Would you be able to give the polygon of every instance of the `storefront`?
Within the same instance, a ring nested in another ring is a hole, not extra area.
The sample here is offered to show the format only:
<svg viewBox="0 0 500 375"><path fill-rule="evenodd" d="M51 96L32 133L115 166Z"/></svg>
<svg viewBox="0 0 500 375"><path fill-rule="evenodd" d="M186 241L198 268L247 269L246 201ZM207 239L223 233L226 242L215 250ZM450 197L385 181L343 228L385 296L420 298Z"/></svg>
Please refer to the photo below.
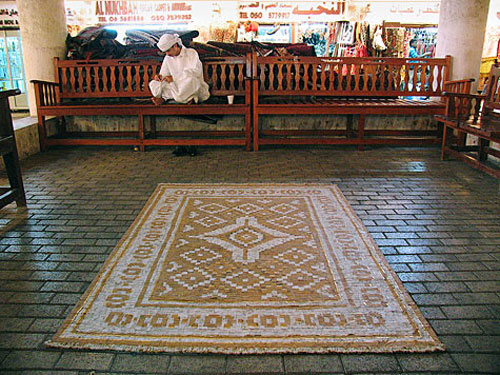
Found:
<svg viewBox="0 0 500 375"><path fill-rule="evenodd" d="M421 55L428 53L432 54L435 47L440 0L410 1L381 0L289 1L188 1L156 1L66 0L68 30L73 36L86 27L92 25L105 25L118 31L118 40L126 42L125 31L133 28L156 29L196 30L201 34L195 41L204 42L210 40L222 42L251 41L282 43L306 43L314 46L316 54L320 56L408 56L408 41L414 38L418 39L417 51Z"/></svg>

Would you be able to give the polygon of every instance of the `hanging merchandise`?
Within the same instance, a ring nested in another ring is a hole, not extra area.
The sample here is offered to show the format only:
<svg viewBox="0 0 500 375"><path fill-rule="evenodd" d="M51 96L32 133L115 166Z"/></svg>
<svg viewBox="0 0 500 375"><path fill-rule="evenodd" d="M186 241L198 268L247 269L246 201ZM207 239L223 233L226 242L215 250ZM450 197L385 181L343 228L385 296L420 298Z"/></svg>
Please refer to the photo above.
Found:
<svg viewBox="0 0 500 375"><path fill-rule="evenodd" d="M348 21L340 21L336 22L334 36L335 34L335 47L334 45L332 56L338 57L347 56L354 56L355 54L356 30L356 24Z"/></svg>
<svg viewBox="0 0 500 375"><path fill-rule="evenodd" d="M374 34L373 40L372 44L374 49L375 49L377 54L378 54L386 50L387 48L383 40L382 33L382 28L378 27Z"/></svg>
<svg viewBox="0 0 500 375"><path fill-rule="evenodd" d="M391 27L389 28L385 28L385 42L387 49L385 52L385 56L392 57L405 57L405 28L401 27Z"/></svg>
<svg viewBox="0 0 500 375"><path fill-rule="evenodd" d="M368 33L368 24L365 22L361 23L361 22L357 24L356 33L356 47L355 56L358 57L365 57L369 56L367 47Z"/></svg>

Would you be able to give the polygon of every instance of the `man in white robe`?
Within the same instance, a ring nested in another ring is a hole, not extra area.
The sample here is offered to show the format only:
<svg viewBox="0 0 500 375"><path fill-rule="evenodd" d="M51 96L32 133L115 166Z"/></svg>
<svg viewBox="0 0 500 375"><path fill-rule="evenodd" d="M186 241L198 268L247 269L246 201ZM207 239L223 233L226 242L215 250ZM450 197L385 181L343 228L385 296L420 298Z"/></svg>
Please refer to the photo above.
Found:
<svg viewBox="0 0 500 375"><path fill-rule="evenodd" d="M180 103L197 103L205 101L210 97L209 88L203 77L202 65L197 52L193 49L183 47L180 39L177 34L164 34L157 44L158 48L166 54L161 66L160 73L154 77L154 80L149 83L149 87L153 95L152 101L159 106L163 101L170 100Z"/></svg>

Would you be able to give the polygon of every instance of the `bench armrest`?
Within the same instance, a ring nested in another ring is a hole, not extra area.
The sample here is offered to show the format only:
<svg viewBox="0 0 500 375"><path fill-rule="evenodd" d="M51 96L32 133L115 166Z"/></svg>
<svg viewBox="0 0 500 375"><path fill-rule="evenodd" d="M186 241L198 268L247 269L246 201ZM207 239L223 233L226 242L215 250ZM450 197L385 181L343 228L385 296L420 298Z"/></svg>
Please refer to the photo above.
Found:
<svg viewBox="0 0 500 375"><path fill-rule="evenodd" d="M443 87L446 92L466 93L466 94L470 93L472 84L475 80L473 77L469 79L457 80L445 81Z"/></svg>
<svg viewBox="0 0 500 375"><path fill-rule="evenodd" d="M443 92L442 95L446 98L447 102L446 111L446 116L450 119L454 119L458 123L472 116L476 120L480 115L483 104L486 97L485 95L472 94L448 92Z"/></svg>
<svg viewBox="0 0 500 375"><path fill-rule="evenodd" d="M31 80L34 86L36 102L37 107L47 106L54 105L60 102L59 91L59 84L55 82L40 80Z"/></svg>
<svg viewBox="0 0 500 375"><path fill-rule="evenodd" d="M58 85L57 83L52 81L38 80L33 80L29 81L36 85L43 84L53 85L57 86Z"/></svg>

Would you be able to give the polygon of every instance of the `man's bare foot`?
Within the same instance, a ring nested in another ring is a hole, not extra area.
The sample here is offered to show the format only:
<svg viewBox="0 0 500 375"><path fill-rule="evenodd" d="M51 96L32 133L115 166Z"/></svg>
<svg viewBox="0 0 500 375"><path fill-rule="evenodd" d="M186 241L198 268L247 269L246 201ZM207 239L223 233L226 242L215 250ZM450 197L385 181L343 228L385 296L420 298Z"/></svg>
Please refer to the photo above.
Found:
<svg viewBox="0 0 500 375"><path fill-rule="evenodd" d="M163 102L164 101L163 98L159 97L153 97L152 100L153 103L158 106L159 104L160 106Z"/></svg>
<svg viewBox="0 0 500 375"><path fill-rule="evenodd" d="M192 99L185 104L189 104L187 105L191 104L194 104L194 99Z"/></svg>

